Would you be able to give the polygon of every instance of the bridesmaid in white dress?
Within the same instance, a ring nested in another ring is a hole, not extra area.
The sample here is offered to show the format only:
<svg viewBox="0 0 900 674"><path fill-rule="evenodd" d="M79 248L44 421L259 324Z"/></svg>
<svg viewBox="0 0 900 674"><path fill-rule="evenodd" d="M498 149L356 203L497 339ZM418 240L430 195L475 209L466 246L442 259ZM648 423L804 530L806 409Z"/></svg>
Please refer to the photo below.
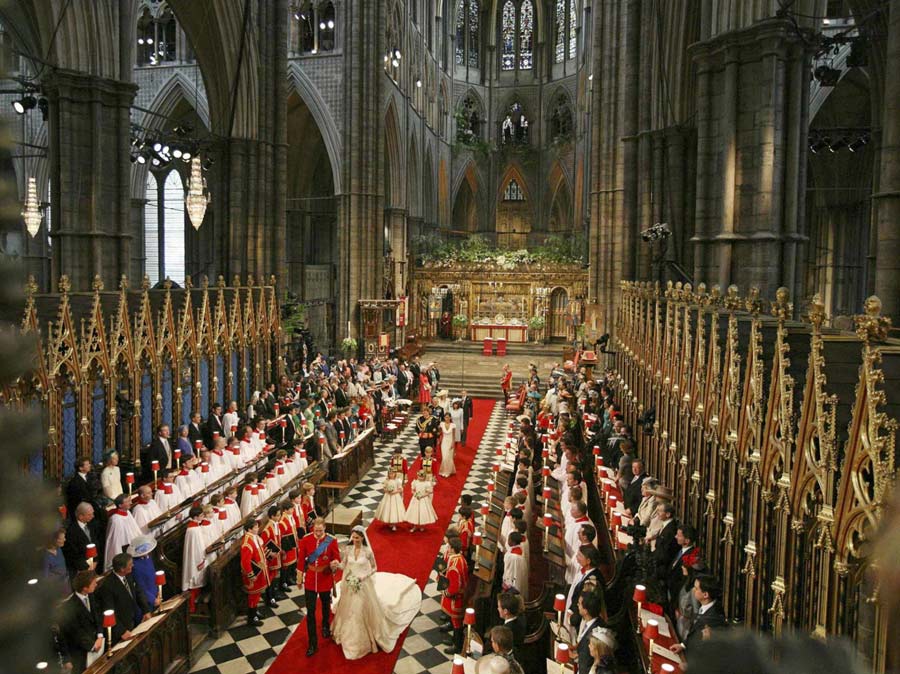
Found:
<svg viewBox="0 0 900 674"><path fill-rule="evenodd" d="M404 521L405 510L403 502L403 484L397 473L393 469L389 470L387 479L384 484L384 495L374 514L374 519L378 520L386 524L390 524L392 532L397 530L396 524L400 522Z"/></svg>
<svg viewBox="0 0 900 674"><path fill-rule="evenodd" d="M378 572L374 555L366 540L365 529L361 526L355 526L351 532L350 544L341 551L343 575L337 587L332 632L335 642L341 646L346 659L353 660L361 658L380 649L386 652L393 650L400 635L419 612L422 600L421 591L413 578L400 574Z"/></svg>
<svg viewBox="0 0 900 674"><path fill-rule="evenodd" d="M432 497L434 490L434 483L426 479L425 472L420 470L411 484L412 496L406 510L405 520L412 525L410 531L414 532L417 528L424 531L424 527L437 521L437 515L432 504Z"/></svg>
<svg viewBox="0 0 900 674"><path fill-rule="evenodd" d="M442 458L439 473L440 477L448 477L456 473L455 462L455 444L457 440L457 429L454 423L452 422L450 413L445 413L443 422L440 425L441 436L440 447Z"/></svg>

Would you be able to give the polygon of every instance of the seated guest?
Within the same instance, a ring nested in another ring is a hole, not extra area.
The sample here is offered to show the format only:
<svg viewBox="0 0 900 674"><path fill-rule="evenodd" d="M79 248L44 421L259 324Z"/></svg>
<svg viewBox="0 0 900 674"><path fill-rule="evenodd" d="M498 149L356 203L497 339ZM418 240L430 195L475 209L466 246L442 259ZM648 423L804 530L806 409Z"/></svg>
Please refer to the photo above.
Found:
<svg viewBox="0 0 900 674"><path fill-rule="evenodd" d="M120 494L115 501L116 509L110 516L107 524L104 571L108 572L112 565L113 558L127 547L131 541L142 533L130 511L131 503L131 497L125 494Z"/></svg>
<svg viewBox="0 0 900 674"><path fill-rule="evenodd" d="M112 637L113 645L122 640L126 640L132 637L131 631L136 625L150 617L152 609L132 576L133 561L131 555L127 553L119 553L112 558L112 572L105 580L98 594L101 610L114 610L116 619L116 623L112 630Z"/></svg>
<svg viewBox="0 0 900 674"><path fill-rule="evenodd" d="M709 639L713 629L727 627L726 617L721 602L721 587L716 579L708 575L701 575L695 579L693 593L700 605L695 619L683 641L670 647L673 652L679 653L696 646L703 640Z"/></svg>
<svg viewBox="0 0 900 674"><path fill-rule="evenodd" d="M104 648L104 636L99 602L93 596L98 584L98 576L92 569L77 572L72 582L73 594L62 603L60 617L60 638L68 657L67 662L71 664L71 673L80 674L88 665L89 654L91 662L99 656Z"/></svg>
<svg viewBox="0 0 900 674"><path fill-rule="evenodd" d="M65 557L62 550L66 540L66 530L61 528L54 533L43 552L42 569L42 576L51 586L58 588L53 592L59 597L68 595L70 590L69 577Z"/></svg>
<svg viewBox="0 0 900 674"><path fill-rule="evenodd" d="M588 674L615 674L619 671L616 665L614 654L616 649L616 637L613 631L604 627L596 627L590 632L589 651L593 663L589 670L583 670L579 661L579 670Z"/></svg>
<svg viewBox="0 0 900 674"><path fill-rule="evenodd" d="M90 459L83 459L76 464L76 472L69 480L66 486L66 502L68 517L74 520L76 509L80 503L94 503L100 491L100 486L91 471L92 466Z"/></svg>
<svg viewBox="0 0 900 674"><path fill-rule="evenodd" d="M142 485L138 490L132 510L132 514L141 532L145 534L149 533L149 523L158 517L162 515L162 511L152 495L152 488L148 485Z"/></svg>
<svg viewBox="0 0 900 674"><path fill-rule="evenodd" d="M604 626L604 622L600 617L602 601L596 593L590 593L582 593L579 598L578 609L581 619L577 635L575 640L578 671L587 673L594 664L594 659L590 652L590 640L591 634L595 628Z"/></svg>
<svg viewBox="0 0 900 674"><path fill-rule="evenodd" d="M155 537L148 535L142 535L132 541L129 550L133 560L133 566L131 575L150 607L159 607L159 594L156 582L156 569L151 555L157 544Z"/></svg>
<svg viewBox="0 0 900 674"><path fill-rule="evenodd" d="M90 503L84 502L77 505L74 511L75 519L67 528L63 553L70 576L74 576L76 572L96 568L103 568L103 556L105 549L103 532L98 521L94 520L94 508ZM95 544L97 556L92 563L86 557L86 548L88 544Z"/></svg>
<svg viewBox="0 0 900 674"><path fill-rule="evenodd" d="M114 451L110 451L104 455L104 466L100 477L103 494L109 501L113 501L123 492L120 468L118 467L119 457L118 453Z"/></svg>

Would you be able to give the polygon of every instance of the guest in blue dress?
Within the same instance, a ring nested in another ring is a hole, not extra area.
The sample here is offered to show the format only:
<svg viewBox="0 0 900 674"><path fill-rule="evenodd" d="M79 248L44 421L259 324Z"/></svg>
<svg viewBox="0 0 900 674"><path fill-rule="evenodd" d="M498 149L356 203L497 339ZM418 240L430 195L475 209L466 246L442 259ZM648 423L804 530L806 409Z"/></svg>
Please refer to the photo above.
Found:
<svg viewBox="0 0 900 674"><path fill-rule="evenodd" d="M60 528L54 535L49 545L45 548L42 561L42 576L50 585L58 589L59 596L65 596L71 593L71 588L69 582L69 577L62 550L65 543L66 535L65 529Z"/></svg>
<svg viewBox="0 0 900 674"><path fill-rule="evenodd" d="M181 425L179 429L177 441L177 446L181 451L183 459L194 455L193 449L189 437L189 429L187 425Z"/></svg>
<svg viewBox="0 0 900 674"><path fill-rule="evenodd" d="M144 535L136 538L131 542L128 551L133 557L133 566L132 575L139 589L145 596L149 605L155 607L159 606L158 595L158 588L156 584L156 571L151 554L157 543L151 535Z"/></svg>

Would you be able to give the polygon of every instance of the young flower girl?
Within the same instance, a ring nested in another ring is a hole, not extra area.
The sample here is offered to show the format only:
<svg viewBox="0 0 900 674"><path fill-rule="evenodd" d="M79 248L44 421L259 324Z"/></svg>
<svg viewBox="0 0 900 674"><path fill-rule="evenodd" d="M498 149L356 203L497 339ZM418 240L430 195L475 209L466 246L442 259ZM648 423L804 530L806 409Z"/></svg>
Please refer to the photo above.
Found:
<svg viewBox="0 0 900 674"><path fill-rule="evenodd" d="M396 524L404 521L405 515L403 500L403 486L402 479L395 470L391 469L384 484L384 495L382 500L374 513L374 518L386 524L390 524L392 532L397 530Z"/></svg>
<svg viewBox="0 0 900 674"><path fill-rule="evenodd" d="M405 520L412 525L410 532L414 532L418 528L424 532L426 525L436 522L438 518L432 504L432 497L434 490L434 483L427 479L424 471L420 470L417 474L417 478L411 482L412 497L405 513Z"/></svg>

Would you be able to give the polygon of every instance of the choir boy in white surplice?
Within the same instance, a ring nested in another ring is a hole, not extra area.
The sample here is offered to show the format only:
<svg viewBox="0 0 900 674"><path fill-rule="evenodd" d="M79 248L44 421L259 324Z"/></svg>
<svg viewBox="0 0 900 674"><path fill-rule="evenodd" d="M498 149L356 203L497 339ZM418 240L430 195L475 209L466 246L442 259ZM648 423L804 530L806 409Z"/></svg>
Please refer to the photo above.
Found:
<svg viewBox="0 0 900 674"><path fill-rule="evenodd" d="M587 505L582 501L573 504L571 511L572 520L571 524L567 526L565 531L566 559L571 560L575 555L580 546L578 534L580 529L583 524L592 524L587 516Z"/></svg>
<svg viewBox="0 0 900 674"><path fill-rule="evenodd" d="M224 492L224 497L222 506L228 514L226 525L229 529L238 525L242 519L240 507L237 501L237 486L229 486Z"/></svg>
<svg viewBox="0 0 900 674"><path fill-rule="evenodd" d="M190 520L187 525L183 549L182 578L181 586L183 591L190 591L190 612L194 612L196 608L196 602L199 597L201 588L205 585L208 568L206 549L213 540L212 522L204 518L203 508L199 506L193 506L189 512Z"/></svg>
<svg viewBox="0 0 900 674"><path fill-rule="evenodd" d="M498 549L502 552L506 551L509 534L514 530L514 520L512 514L513 509L515 508L516 502L511 496L504 499L504 514L501 523L500 532L498 538Z"/></svg>
<svg viewBox="0 0 900 674"><path fill-rule="evenodd" d="M233 435L232 428L239 429L239 416L237 411L238 407L237 402L233 401L228 404L228 410L223 417L223 424L226 437L230 437Z"/></svg>
<svg viewBox="0 0 900 674"><path fill-rule="evenodd" d="M159 505L153 498L152 490L149 485L142 485L138 490L137 495L132 510L132 514L138 526L144 534L150 534L148 524L162 514Z"/></svg>
<svg viewBox="0 0 900 674"><path fill-rule="evenodd" d="M509 533L507 551L504 555L504 563L502 584L504 592L514 587L525 601L527 599L528 583L528 561L524 554L522 543L523 537L517 530Z"/></svg>
<svg viewBox="0 0 900 674"><path fill-rule="evenodd" d="M104 572L108 572L112 567L112 561L114 556L122 552L126 546L130 545L131 541L142 534L141 530L130 511L131 505L131 496L122 493L115 500L116 509L110 516L107 528L105 553L104 557L105 563Z"/></svg>

